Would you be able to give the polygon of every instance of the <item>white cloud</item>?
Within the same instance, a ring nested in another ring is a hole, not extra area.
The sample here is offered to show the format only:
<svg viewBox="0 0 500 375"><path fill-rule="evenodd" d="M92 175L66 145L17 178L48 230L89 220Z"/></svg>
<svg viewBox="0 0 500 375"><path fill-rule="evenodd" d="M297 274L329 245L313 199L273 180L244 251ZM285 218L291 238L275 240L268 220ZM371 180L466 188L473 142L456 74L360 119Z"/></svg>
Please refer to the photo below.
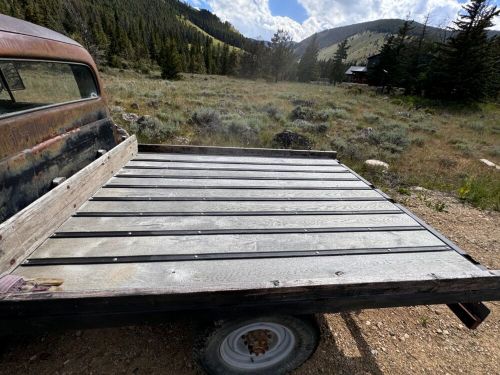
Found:
<svg viewBox="0 0 500 375"><path fill-rule="evenodd" d="M430 25L443 27L449 25L456 17L461 5L458 0L297 0L306 10L308 17L302 24L288 17L275 16L271 13L268 0L204 0L221 19L229 21L246 36L268 40L277 29L284 29L290 32L295 41L300 41L315 32L330 28L384 18L404 18L409 17L418 21L423 21L428 13L430 16ZM500 18L497 23L495 28L500 30Z"/></svg>

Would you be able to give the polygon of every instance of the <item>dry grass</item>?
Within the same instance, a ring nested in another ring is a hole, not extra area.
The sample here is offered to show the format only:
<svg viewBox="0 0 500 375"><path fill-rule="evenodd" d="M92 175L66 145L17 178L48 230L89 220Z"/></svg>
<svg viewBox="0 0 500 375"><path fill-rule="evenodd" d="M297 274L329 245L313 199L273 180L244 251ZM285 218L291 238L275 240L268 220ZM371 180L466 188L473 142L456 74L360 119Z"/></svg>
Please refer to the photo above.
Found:
<svg viewBox="0 0 500 375"><path fill-rule="evenodd" d="M157 141L203 145L226 145L248 147L277 147L272 138L279 132L290 130L304 135L316 149L325 150L337 149L340 159L365 174L380 186L396 188L418 185L431 189L454 192L477 206L498 210L500 206L500 173L496 170L485 166L477 159L486 158L500 164L500 104L485 104L476 109L442 108L418 108L404 100L378 95L366 88L322 86L298 83L271 83L216 76L186 75L182 81L166 82L153 75L147 76L127 71L108 70L103 75L110 104L123 107L125 111L154 116L165 122L178 124L170 138ZM363 161L369 158L381 159L391 164L390 173L371 174L363 169ZM205 129L192 119L199 111L214 113L218 120ZM130 129L119 111L114 113L115 121ZM132 109L132 103L138 104L139 109ZM156 141L149 138L142 141Z"/></svg>

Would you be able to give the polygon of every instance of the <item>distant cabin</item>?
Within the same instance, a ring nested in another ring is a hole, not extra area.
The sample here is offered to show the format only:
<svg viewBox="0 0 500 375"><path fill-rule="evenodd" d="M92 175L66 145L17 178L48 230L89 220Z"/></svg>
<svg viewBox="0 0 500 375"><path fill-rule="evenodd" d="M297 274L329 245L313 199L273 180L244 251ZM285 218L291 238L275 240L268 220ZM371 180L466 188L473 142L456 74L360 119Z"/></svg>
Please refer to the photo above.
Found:
<svg viewBox="0 0 500 375"><path fill-rule="evenodd" d="M351 66L345 73L346 81L348 82L355 83L359 83L363 84L367 83L367 67L365 66Z"/></svg>

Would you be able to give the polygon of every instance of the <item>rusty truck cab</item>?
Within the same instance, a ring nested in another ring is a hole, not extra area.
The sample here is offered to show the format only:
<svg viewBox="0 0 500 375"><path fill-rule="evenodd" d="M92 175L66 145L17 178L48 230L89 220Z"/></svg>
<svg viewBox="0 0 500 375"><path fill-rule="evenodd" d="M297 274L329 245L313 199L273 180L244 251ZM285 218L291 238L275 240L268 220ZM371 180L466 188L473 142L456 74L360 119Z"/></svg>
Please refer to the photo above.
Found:
<svg viewBox="0 0 500 375"><path fill-rule="evenodd" d="M118 143L118 135L109 114L95 63L85 48L73 40L48 29L0 14L0 223L50 190L55 178L68 177L92 162L102 150L109 150Z"/></svg>

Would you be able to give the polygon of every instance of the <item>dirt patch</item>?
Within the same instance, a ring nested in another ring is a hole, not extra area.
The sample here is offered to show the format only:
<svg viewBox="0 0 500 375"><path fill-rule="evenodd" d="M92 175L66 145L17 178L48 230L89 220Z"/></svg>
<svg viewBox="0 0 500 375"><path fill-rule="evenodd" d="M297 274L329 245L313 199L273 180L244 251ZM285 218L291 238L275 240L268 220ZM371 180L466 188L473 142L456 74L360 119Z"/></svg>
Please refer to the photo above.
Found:
<svg viewBox="0 0 500 375"><path fill-rule="evenodd" d="M454 315L443 305L363 311L340 314L318 315L322 330L322 340L315 355L295 373L301 374L500 374L500 312L499 303L486 303L492 312L488 320L475 331L467 330ZM2 341L0 354L1 374L190 374L201 374L193 362L191 351L193 342L192 325L190 321L179 319L174 322L152 326L99 329L53 333L35 337L17 337L8 342ZM500 213L477 210L444 194L426 191L418 191L409 196L396 197L414 212L454 241L476 259L490 268L500 269Z"/></svg>

